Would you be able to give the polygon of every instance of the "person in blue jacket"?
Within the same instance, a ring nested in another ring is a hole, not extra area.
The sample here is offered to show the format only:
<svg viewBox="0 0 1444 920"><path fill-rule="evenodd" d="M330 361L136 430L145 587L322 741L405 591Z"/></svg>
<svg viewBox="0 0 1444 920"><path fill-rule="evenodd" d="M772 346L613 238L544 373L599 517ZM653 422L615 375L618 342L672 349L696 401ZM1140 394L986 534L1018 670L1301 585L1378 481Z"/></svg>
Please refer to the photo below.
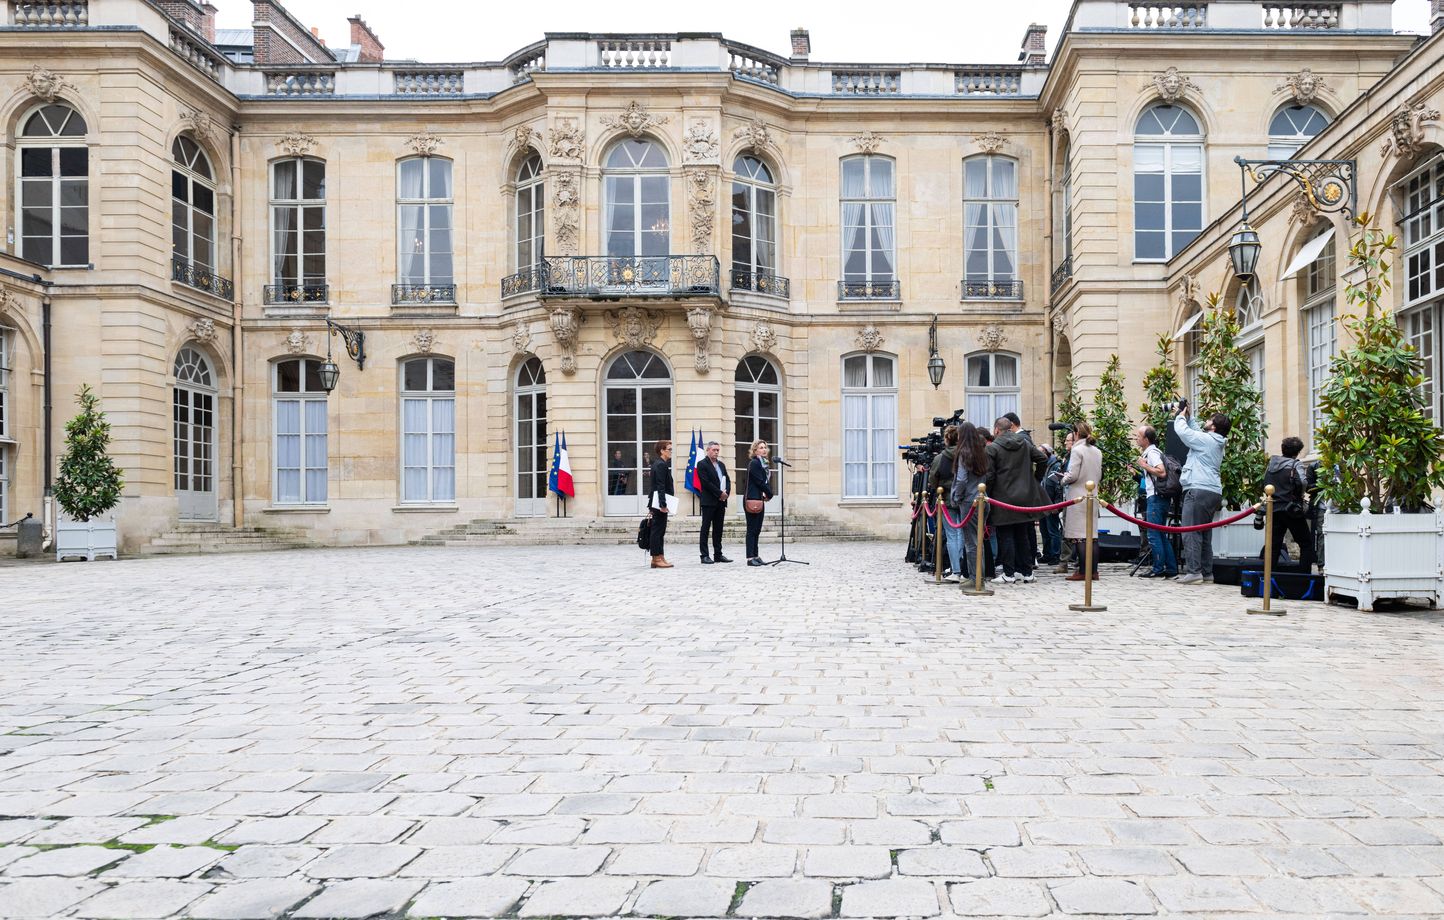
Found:
<svg viewBox="0 0 1444 920"><path fill-rule="evenodd" d="M1227 415L1216 413L1202 427L1192 416L1187 399L1181 399L1173 430L1190 451L1179 478L1183 491L1182 525L1191 526L1212 522L1222 503L1221 466L1231 421ZM1205 530L1183 534L1184 559L1182 568L1185 574L1178 579L1178 584L1197 584L1213 577L1212 531Z"/></svg>

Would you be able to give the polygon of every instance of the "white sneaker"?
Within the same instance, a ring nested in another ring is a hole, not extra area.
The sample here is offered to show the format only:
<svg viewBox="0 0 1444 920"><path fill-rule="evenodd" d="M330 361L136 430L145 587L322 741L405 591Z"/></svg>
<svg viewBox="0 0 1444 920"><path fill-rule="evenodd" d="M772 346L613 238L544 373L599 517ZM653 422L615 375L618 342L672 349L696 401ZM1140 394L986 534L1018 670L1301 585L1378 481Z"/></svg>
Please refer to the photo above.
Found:
<svg viewBox="0 0 1444 920"><path fill-rule="evenodd" d="M1183 585L1203 584L1203 578L1201 574L1195 573L1181 575L1175 583Z"/></svg>
<svg viewBox="0 0 1444 920"><path fill-rule="evenodd" d="M1017 577L1005 574L1002 574L997 577L997 581L1006 584L1012 584L1017 582Z"/></svg>
<svg viewBox="0 0 1444 920"><path fill-rule="evenodd" d="M1020 581L1023 583L1034 583L1036 580L1036 576L1031 574L1027 575L1021 576Z"/></svg>

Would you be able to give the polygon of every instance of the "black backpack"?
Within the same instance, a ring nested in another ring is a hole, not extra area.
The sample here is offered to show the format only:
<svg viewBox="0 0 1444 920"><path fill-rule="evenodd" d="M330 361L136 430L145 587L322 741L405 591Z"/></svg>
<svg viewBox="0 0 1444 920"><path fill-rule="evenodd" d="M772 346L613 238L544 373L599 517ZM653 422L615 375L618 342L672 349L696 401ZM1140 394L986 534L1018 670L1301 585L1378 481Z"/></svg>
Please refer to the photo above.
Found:
<svg viewBox="0 0 1444 920"><path fill-rule="evenodd" d="M637 544L639 548L650 551L650 538L652 523L650 515L641 519L638 530L637 537Z"/></svg>
<svg viewBox="0 0 1444 920"><path fill-rule="evenodd" d="M1182 495L1181 478L1181 466L1175 457L1163 453L1163 465L1166 473L1161 477L1153 477L1155 495L1161 498L1174 498Z"/></svg>
<svg viewBox="0 0 1444 920"><path fill-rule="evenodd" d="M1284 466L1267 472L1264 481L1264 485L1273 485L1275 489L1274 496L1274 509L1277 514L1301 515L1306 510L1303 502L1304 490L1304 482L1297 460Z"/></svg>

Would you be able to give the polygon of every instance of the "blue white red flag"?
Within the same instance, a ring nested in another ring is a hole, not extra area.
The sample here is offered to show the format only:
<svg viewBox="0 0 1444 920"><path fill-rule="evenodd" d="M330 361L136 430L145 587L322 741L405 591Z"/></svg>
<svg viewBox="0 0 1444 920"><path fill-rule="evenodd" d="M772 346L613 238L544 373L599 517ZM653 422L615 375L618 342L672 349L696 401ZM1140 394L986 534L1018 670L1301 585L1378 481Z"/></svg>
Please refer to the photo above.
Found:
<svg viewBox="0 0 1444 920"><path fill-rule="evenodd" d="M695 455L699 453L705 458L705 443L702 432L698 429L696 436L696 441L694 449L694 460L689 478L689 488L695 493L700 495L702 491L701 487L699 471L697 469L695 461Z"/></svg>
<svg viewBox="0 0 1444 920"><path fill-rule="evenodd" d="M684 489L695 494L700 494L700 489L697 483L695 470L698 451L698 432L693 430L688 462L684 478Z"/></svg>
<svg viewBox="0 0 1444 920"><path fill-rule="evenodd" d="M565 432L563 431L561 435L560 449L557 457L555 468L555 491L572 498L575 496L573 480Z"/></svg>
<svg viewBox="0 0 1444 920"><path fill-rule="evenodd" d="M552 454L552 461L550 467L548 478L548 491L555 493L559 492L559 473L562 458L559 435L554 432L554 444Z"/></svg>

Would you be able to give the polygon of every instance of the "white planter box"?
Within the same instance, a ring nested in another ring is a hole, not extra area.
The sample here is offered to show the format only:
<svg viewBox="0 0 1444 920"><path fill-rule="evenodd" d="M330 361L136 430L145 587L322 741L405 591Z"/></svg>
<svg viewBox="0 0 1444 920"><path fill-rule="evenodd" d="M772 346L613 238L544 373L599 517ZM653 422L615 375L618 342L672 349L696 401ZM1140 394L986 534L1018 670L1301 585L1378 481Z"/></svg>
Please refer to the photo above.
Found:
<svg viewBox="0 0 1444 920"><path fill-rule="evenodd" d="M118 559L118 547L117 528L114 520L92 520L85 522L77 522L60 519L56 525L55 541L56 557L59 562L69 558L75 558L93 561L99 556L108 556L113 559Z"/></svg>
<svg viewBox="0 0 1444 920"><path fill-rule="evenodd" d="M1239 522L1214 529L1212 533L1212 552L1215 557L1225 556L1232 557L1259 557L1264 544L1264 531L1254 529L1252 525L1253 518L1249 517ZM1217 517L1222 518L1234 515L1237 511L1222 511Z"/></svg>
<svg viewBox="0 0 1444 920"><path fill-rule="evenodd" d="M1356 598L1360 610L1372 611L1375 600L1382 598L1422 598L1437 607L1444 587L1444 511L1424 514L1326 514L1324 518L1325 546L1326 595L1330 600L1335 593Z"/></svg>

